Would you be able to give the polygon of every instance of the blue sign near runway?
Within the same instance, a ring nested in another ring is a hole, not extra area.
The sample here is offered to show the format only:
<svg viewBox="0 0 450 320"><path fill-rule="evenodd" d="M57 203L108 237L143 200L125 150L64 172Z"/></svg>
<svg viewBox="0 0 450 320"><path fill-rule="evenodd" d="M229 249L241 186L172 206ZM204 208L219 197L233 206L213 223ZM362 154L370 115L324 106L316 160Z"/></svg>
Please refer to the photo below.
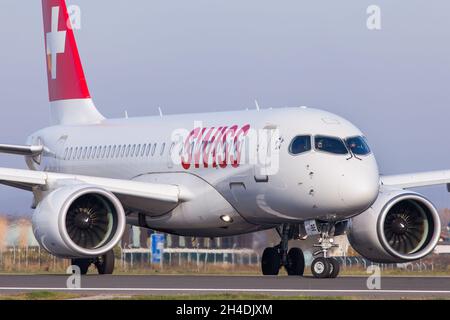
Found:
<svg viewBox="0 0 450 320"><path fill-rule="evenodd" d="M151 235L151 262L154 263L160 263L162 262L164 247L165 239L165 235L163 234L157 234L157 233Z"/></svg>

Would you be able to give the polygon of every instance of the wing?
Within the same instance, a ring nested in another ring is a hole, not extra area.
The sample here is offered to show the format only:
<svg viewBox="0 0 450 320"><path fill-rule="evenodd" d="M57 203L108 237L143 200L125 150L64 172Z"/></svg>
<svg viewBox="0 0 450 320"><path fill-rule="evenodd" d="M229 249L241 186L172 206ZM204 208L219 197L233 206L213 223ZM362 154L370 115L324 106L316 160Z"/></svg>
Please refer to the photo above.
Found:
<svg viewBox="0 0 450 320"><path fill-rule="evenodd" d="M437 185L450 184L450 170L443 171L437 171L417 173L406 174L394 175L381 176L381 181L383 185L404 189L409 188L430 186Z"/></svg>
<svg viewBox="0 0 450 320"><path fill-rule="evenodd" d="M139 182L128 180L101 178L97 177L76 175L34 171L4 168L0 168L0 184L6 185L30 191L37 187L45 187L51 189L64 183L64 181L74 181L96 186L114 193L117 197L127 203L131 203L135 202L155 213L167 212L172 209L181 202L186 201L190 199L190 194L183 187L174 185ZM132 208L137 210L138 208Z"/></svg>
<svg viewBox="0 0 450 320"><path fill-rule="evenodd" d="M12 145L0 144L0 153L29 156L37 156L43 153L45 147L41 146L32 146Z"/></svg>

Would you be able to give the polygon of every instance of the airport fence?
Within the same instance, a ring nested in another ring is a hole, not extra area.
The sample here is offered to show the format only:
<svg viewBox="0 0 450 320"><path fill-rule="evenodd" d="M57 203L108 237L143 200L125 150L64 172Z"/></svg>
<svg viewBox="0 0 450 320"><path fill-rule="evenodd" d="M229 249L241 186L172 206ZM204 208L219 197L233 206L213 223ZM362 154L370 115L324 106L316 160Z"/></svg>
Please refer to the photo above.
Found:
<svg viewBox="0 0 450 320"><path fill-rule="evenodd" d="M116 270L125 272L136 271L144 271L165 269L167 271L181 271L185 270L196 271L207 271L216 268L218 272L231 268L239 268L243 271L251 272L254 266L259 265L260 258L260 254L251 249L203 249L169 248L165 249L160 263L152 263L152 257L151 250L146 248L122 248L118 247L115 249L116 263ZM44 250L39 247L11 247L0 249L0 272L65 272L70 265L70 260L57 258L49 254Z"/></svg>
<svg viewBox="0 0 450 320"><path fill-rule="evenodd" d="M50 272L65 271L70 264L68 260L60 259L49 254L44 250L39 247L8 247L6 248L0 248L0 271L5 272L37 272L41 271Z"/></svg>
<svg viewBox="0 0 450 320"><path fill-rule="evenodd" d="M116 271L121 272L146 272L150 271L165 272L225 272L229 270L252 273L259 273L260 267L261 253L252 249L203 249L171 248L164 249L161 261L157 263L152 263L151 250L146 248L117 248L115 249L116 261ZM69 260L56 258L39 247L7 247L0 250L0 272L65 272L70 264ZM361 270L366 270L368 266L376 265L383 271L436 272L441 271L450 272L450 253L441 255L434 255L426 259L404 264L379 264L373 263L364 258L355 256L347 257L337 257L344 271ZM312 261L307 260L307 265Z"/></svg>
<svg viewBox="0 0 450 320"><path fill-rule="evenodd" d="M393 263L389 264L379 263L375 263L361 257L354 256L352 257L334 257L340 262L342 269L359 269L366 270L370 266L375 266L379 267L381 271L400 271L423 272L446 271L447 269L447 264L443 265L435 262L434 259L425 261L418 261L406 263Z"/></svg>
<svg viewBox="0 0 450 320"><path fill-rule="evenodd" d="M186 263L191 264L195 264L199 266L202 264L217 264L246 265L259 264L260 260L260 254L251 249L198 249L176 248L168 248L164 250L162 264L170 266L181 266ZM121 249L121 263L128 263L132 266L135 262L140 261L140 263L151 263L151 252L147 249Z"/></svg>

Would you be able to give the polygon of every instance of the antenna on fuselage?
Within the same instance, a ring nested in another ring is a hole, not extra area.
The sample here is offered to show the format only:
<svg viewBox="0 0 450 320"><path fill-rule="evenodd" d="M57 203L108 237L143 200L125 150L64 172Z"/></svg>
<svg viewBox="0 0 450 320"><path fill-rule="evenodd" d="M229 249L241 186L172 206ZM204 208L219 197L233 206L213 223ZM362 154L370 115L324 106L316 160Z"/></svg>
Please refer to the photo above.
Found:
<svg viewBox="0 0 450 320"><path fill-rule="evenodd" d="M128 119L129 117L128 112L129 111L125 110L125 119Z"/></svg>
<svg viewBox="0 0 450 320"><path fill-rule="evenodd" d="M163 113L161 107L158 107L159 112L161 119L163 117Z"/></svg>
<svg viewBox="0 0 450 320"><path fill-rule="evenodd" d="M255 98L255 103L257 111L259 112L260 110L260 106L257 100Z"/></svg>

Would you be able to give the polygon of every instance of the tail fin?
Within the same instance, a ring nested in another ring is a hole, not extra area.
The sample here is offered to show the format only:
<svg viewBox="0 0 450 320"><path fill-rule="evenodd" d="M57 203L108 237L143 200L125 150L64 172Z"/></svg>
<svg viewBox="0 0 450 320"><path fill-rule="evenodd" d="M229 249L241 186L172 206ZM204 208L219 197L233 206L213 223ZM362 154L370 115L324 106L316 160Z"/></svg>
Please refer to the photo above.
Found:
<svg viewBox="0 0 450 320"><path fill-rule="evenodd" d="M65 0L42 0L46 52L49 95L51 106L51 111L53 124L88 124L101 122L104 118L96 108L91 98L81 62L74 34L68 12Z"/></svg>

